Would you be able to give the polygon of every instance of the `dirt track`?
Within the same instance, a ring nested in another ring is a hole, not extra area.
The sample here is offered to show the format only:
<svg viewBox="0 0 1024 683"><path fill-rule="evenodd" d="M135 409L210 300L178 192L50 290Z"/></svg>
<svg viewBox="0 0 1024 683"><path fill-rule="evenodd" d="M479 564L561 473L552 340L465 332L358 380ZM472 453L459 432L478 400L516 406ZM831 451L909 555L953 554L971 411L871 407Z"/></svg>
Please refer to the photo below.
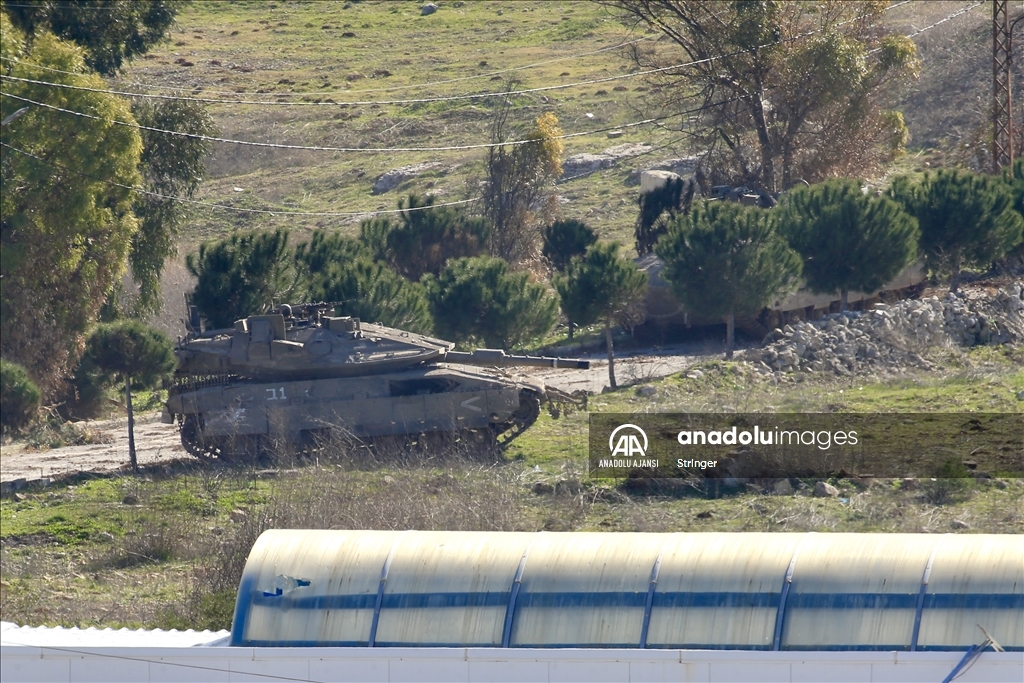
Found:
<svg viewBox="0 0 1024 683"><path fill-rule="evenodd" d="M126 418L87 422L86 429L105 442L38 451L26 449L25 444L17 443L0 448L0 480L5 482L19 479L34 480L42 478L52 478L84 471L111 472L127 465L129 461ZM179 441L176 425L160 424L160 414L156 412L136 417L135 433L139 465L147 465L187 456Z"/></svg>
<svg viewBox="0 0 1024 683"><path fill-rule="evenodd" d="M112 472L126 467L129 461L127 437L127 418L89 422L83 427L101 438L104 442L39 451L28 450L20 442L0 448L0 480L6 482L21 479L30 481L42 478L52 478L80 472ZM678 372L707 357L705 347L680 347L659 350L653 354L616 358L616 376L620 386L669 375ZM158 412L136 417L135 437L139 464L145 466L181 458L190 458L181 446L176 425L160 424ZM566 392L581 390L599 394L608 384L608 369L602 353L589 356L593 364L589 370L565 370L527 369L529 377Z"/></svg>

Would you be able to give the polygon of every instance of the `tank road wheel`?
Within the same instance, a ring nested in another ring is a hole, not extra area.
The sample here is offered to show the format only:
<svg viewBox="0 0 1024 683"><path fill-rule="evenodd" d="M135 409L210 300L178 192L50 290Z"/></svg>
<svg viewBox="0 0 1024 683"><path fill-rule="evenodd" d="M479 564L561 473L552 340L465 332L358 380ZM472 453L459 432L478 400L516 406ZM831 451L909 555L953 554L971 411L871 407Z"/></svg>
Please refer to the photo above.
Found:
<svg viewBox="0 0 1024 683"><path fill-rule="evenodd" d="M504 447L521 434L539 418L541 405L540 398L532 389L520 389L520 404L518 409L513 413L511 421L504 425L497 437L497 442L500 447Z"/></svg>
<svg viewBox="0 0 1024 683"><path fill-rule="evenodd" d="M197 414L186 415L180 426L180 434L181 442L186 452L204 461L208 461L220 454L216 443L203 437L202 417Z"/></svg>

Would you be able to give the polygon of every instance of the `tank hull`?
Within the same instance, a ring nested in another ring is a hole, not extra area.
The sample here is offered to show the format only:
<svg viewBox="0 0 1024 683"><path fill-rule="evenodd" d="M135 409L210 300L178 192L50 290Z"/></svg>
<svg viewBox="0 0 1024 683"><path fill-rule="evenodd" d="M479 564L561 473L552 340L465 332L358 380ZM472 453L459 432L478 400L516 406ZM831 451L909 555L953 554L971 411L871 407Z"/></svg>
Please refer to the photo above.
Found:
<svg viewBox="0 0 1024 683"><path fill-rule="evenodd" d="M544 387L448 365L432 365L397 372L351 377L273 381L224 377L199 382L186 380L171 389L167 411L181 423L182 442L188 452L200 457L242 458L259 454L270 444L304 447L320 436L341 435L367 444L381 437L414 437L419 434L472 435L480 445L496 444L518 434L536 419L544 394Z"/></svg>

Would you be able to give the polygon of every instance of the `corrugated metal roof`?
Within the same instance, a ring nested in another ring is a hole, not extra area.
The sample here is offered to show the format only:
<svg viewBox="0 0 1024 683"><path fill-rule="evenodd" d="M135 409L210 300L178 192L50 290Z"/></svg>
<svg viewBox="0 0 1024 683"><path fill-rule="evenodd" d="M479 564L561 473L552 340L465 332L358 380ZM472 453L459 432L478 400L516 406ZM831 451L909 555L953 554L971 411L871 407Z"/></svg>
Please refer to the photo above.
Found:
<svg viewBox="0 0 1024 683"><path fill-rule="evenodd" d="M253 547L239 590L231 644L255 646L459 646L842 650L959 649L979 642L979 623L1005 648L1024 650L1024 536L994 535L709 533L705 534L309 531L277 530L264 533Z"/></svg>
<svg viewBox="0 0 1024 683"><path fill-rule="evenodd" d="M78 628L21 626L10 622L0 622L0 643L4 646L55 647L64 648L87 647L196 647L225 645L230 631L161 630L157 629L149 630Z"/></svg>

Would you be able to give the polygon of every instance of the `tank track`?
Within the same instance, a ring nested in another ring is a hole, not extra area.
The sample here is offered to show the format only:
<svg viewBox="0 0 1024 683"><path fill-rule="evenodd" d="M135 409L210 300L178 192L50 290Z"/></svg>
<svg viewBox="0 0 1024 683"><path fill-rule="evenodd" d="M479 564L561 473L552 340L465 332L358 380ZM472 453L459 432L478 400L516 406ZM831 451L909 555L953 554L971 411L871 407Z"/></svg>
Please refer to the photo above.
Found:
<svg viewBox="0 0 1024 683"><path fill-rule="evenodd" d="M520 389L520 406L512 416L512 420L502 425L503 429L497 434L496 441L499 448L505 448L515 439L528 429L539 418L541 406L541 397L531 389Z"/></svg>
<svg viewBox="0 0 1024 683"><path fill-rule="evenodd" d="M493 425L488 428L445 433L435 432L432 438L428 435L409 435L401 439L403 446L414 445L429 441L430 446L424 450L431 451L457 443L469 444L472 448L488 450L495 447L503 449L535 423L541 412L542 397L530 389L521 389L519 406L509 421ZM223 462L239 462L259 459L262 454L261 449L263 444L257 439L244 438L203 437L202 417L198 415L178 416L181 443L187 453L207 463L216 458ZM398 448L393 436L367 440L367 445L386 450Z"/></svg>
<svg viewBox="0 0 1024 683"><path fill-rule="evenodd" d="M204 438L202 434L201 418L196 415L188 415L179 420L180 436L182 445L187 452L201 460L208 462L216 458L224 462L233 462L244 458L252 448L247 449L248 443L236 443L236 439L222 438Z"/></svg>

